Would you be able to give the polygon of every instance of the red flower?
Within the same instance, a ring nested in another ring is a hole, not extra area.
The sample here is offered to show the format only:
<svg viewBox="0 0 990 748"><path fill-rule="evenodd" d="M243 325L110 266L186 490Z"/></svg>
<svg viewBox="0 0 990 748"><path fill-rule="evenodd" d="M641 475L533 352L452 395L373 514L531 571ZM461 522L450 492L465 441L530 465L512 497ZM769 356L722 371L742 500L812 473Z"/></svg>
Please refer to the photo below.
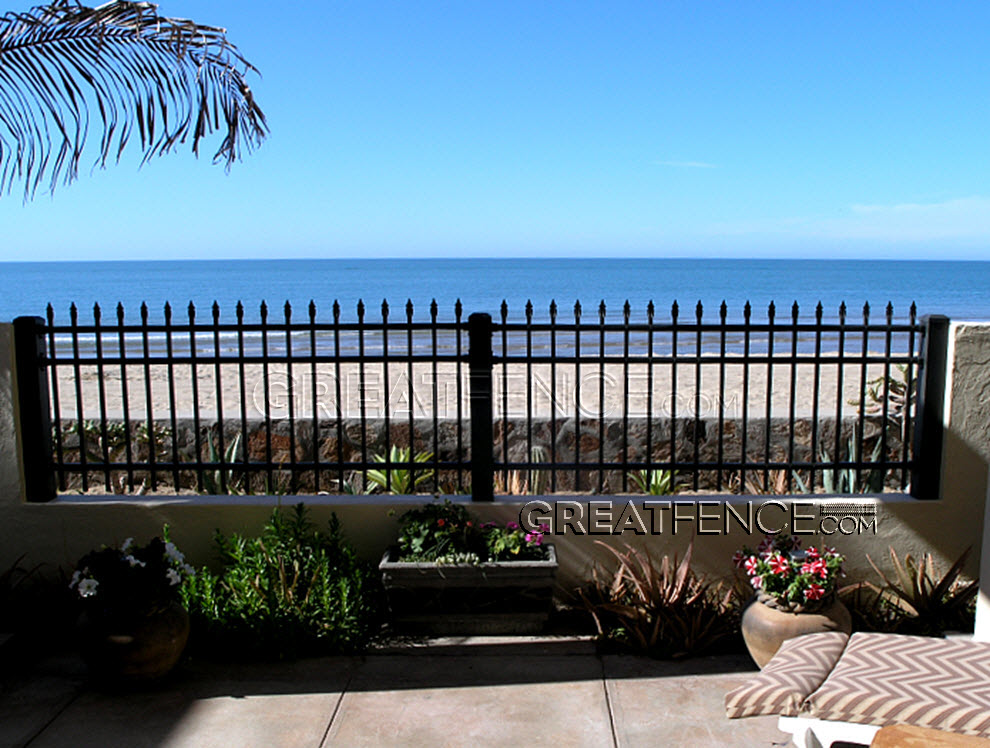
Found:
<svg viewBox="0 0 990 748"><path fill-rule="evenodd" d="M807 548L806 552L807 558L811 560L817 560L819 557L819 552L814 546Z"/></svg>
<svg viewBox="0 0 990 748"><path fill-rule="evenodd" d="M821 599L824 595L825 591L823 587L815 583L811 583L804 593L807 600L816 600Z"/></svg>
<svg viewBox="0 0 990 748"><path fill-rule="evenodd" d="M804 563L801 568L801 573L816 574L823 579L828 578L828 570L826 562L822 559L818 559L808 563Z"/></svg>
<svg viewBox="0 0 990 748"><path fill-rule="evenodd" d="M443 518L437 520L438 527L439 526L443 527L446 523L446 522Z"/></svg>
<svg viewBox="0 0 990 748"><path fill-rule="evenodd" d="M790 565L788 560L783 556L778 554L771 557L769 561L772 572L776 574L787 574L790 570Z"/></svg>
<svg viewBox="0 0 990 748"><path fill-rule="evenodd" d="M473 527L473 525L472 521L468 520L466 523L466 526L469 527Z"/></svg>
<svg viewBox="0 0 990 748"><path fill-rule="evenodd" d="M755 574L758 566L758 561L757 557L752 555L745 559L744 566L745 570L747 574L751 575Z"/></svg>
<svg viewBox="0 0 990 748"><path fill-rule="evenodd" d="M732 560L736 568L742 568L744 560L746 558L741 550L737 550L734 554Z"/></svg>

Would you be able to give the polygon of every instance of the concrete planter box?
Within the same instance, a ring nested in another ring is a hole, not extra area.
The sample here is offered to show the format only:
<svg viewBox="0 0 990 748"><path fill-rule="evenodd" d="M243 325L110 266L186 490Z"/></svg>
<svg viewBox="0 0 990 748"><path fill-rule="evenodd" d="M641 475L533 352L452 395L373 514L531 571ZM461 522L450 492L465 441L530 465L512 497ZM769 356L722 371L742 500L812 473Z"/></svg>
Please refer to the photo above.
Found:
<svg viewBox="0 0 990 748"><path fill-rule="evenodd" d="M438 565L430 563L399 562L394 548L386 552L379 566L387 596L391 621L396 628L406 632L441 636L466 635L531 634L542 631L552 607L553 588L558 565L554 545L547 544L548 559L539 561L508 561L495 563Z"/></svg>

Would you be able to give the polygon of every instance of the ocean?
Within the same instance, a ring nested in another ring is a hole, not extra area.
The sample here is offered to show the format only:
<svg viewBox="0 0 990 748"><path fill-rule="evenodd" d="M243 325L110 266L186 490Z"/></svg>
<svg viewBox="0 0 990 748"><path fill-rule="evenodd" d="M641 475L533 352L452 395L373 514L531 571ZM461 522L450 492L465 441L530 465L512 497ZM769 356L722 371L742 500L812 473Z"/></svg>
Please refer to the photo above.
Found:
<svg viewBox="0 0 990 748"><path fill-rule="evenodd" d="M310 299L317 304L318 320L330 322L333 300L340 301L343 320L354 320L359 299L368 306L368 320L379 320L382 300L389 300L392 321L404 321L406 300L413 301L416 320L428 320L430 301L437 300L439 319L452 319L455 301L461 300L465 317L472 312L487 312L497 319L503 299L508 305L510 321L522 321L526 302L533 301L535 319L546 319L550 301L557 301L559 321L573 320L574 301L581 300L583 321L597 322L599 302L606 301L608 322L620 321L623 302L630 301L633 321L645 320L647 302L655 302L657 321L670 320L671 303L678 301L681 319L693 319L697 301L704 303L706 321L717 321L719 304L726 301L729 320L741 320L743 304L752 303L754 321L765 321L768 304L775 302L778 319L789 319L792 302L799 303L801 321L813 321L815 304L823 303L826 320L835 320L840 302L846 302L850 321L861 321L864 302L870 304L874 321L881 322L887 302L893 305L895 320L905 320L914 302L920 315L941 313L955 320L990 320L990 262L834 260L638 259L406 259L326 260L264 260L0 263L4 291L0 298L0 322L24 315L45 316L46 305L53 304L56 323L67 324L69 303L78 304L81 323L91 322L94 302L101 304L105 318L114 319L117 302L123 303L126 321L138 322L141 302L148 303L152 321L161 321L164 302L171 302L175 319L187 319L187 304L194 302L199 320L209 320L212 302L219 302L222 321L233 322L236 301L244 302L246 319L257 320L260 302L268 302L271 321L282 320L284 302L293 304L293 321L304 321Z"/></svg>

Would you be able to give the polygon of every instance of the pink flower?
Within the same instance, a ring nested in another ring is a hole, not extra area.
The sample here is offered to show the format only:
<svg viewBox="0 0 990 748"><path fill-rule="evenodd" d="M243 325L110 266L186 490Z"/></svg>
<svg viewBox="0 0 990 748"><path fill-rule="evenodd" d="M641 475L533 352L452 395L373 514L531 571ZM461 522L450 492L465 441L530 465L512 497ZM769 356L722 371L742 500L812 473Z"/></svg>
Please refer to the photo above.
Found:
<svg viewBox="0 0 990 748"><path fill-rule="evenodd" d="M758 565L758 560L756 556L752 555L745 559L744 566L745 570L747 574L752 575L756 573Z"/></svg>
<svg viewBox="0 0 990 748"><path fill-rule="evenodd" d="M549 524L543 523L541 523L538 528L539 529L541 533L547 533L551 530Z"/></svg>
<svg viewBox="0 0 990 748"><path fill-rule="evenodd" d="M815 583L811 583L808 588L804 592L805 598L809 600L817 600L823 597L825 592L823 587Z"/></svg>
<svg viewBox="0 0 990 748"><path fill-rule="evenodd" d="M771 569L774 574L787 574L790 570L790 565L788 560L783 556L778 554L771 557L769 562Z"/></svg>
<svg viewBox="0 0 990 748"><path fill-rule="evenodd" d="M519 525L517 522L513 521L509 521L506 525L507 529L512 530L517 530L519 529Z"/></svg>
<svg viewBox="0 0 990 748"><path fill-rule="evenodd" d="M763 577L758 575L751 577L750 582L754 589L761 589L763 582Z"/></svg>
<svg viewBox="0 0 990 748"><path fill-rule="evenodd" d="M526 542L539 546L541 545L543 536L542 533L537 532L533 533L527 533L525 537Z"/></svg>

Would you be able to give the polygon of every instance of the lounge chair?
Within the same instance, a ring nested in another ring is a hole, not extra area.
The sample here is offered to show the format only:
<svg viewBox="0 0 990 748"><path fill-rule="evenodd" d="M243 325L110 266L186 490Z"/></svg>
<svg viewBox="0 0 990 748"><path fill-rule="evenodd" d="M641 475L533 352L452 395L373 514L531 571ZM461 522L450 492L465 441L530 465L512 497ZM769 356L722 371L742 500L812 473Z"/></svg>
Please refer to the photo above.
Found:
<svg viewBox="0 0 990 748"><path fill-rule="evenodd" d="M990 739L990 643L959 639L945 639L887 634L827 632L788 639L766 667L748 683L725 695L727 715L733 718L764 714L779 714L779 729L791 733L797 748L827 747L835 741L869 744L882 726L905 724Z"/></svg>

